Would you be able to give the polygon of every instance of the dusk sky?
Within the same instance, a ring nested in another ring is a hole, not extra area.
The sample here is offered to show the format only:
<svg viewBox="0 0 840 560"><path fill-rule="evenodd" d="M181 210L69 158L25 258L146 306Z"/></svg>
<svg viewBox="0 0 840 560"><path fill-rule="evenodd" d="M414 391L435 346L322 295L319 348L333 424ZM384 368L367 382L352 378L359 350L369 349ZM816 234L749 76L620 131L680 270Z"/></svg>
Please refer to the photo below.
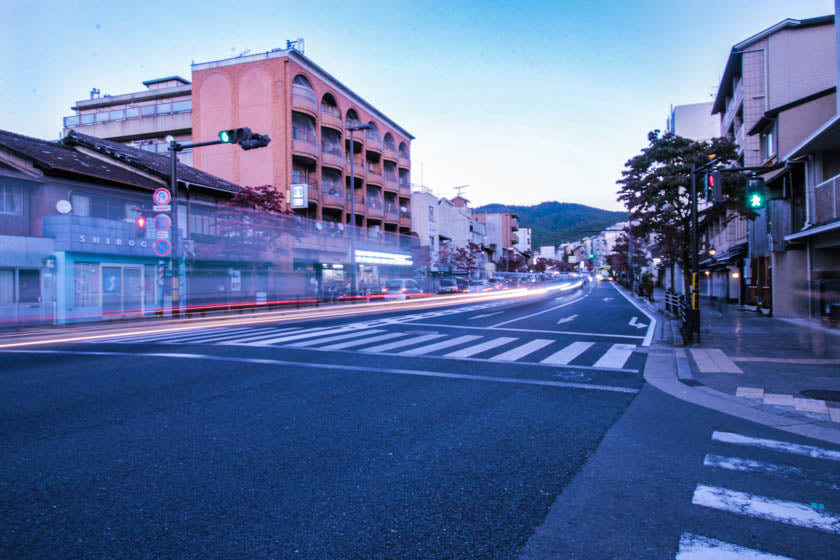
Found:
<svg viewBox="0 0 840 560"><path fill-rule="evenodd" d="M470 185L464 193L475 206L488 203L533 204L549 200L581 203L605 209L621 209L615 197L623 163L645 146L648 130L664 128L670 106L711 100L732 45L788 17L800 19L834 13L833 0L767 0L551 2L340 2L230 1L120 3L84 0L76 2L3 2L0 8L1 129L56 140L75 100L88 99L91 87L113 95L142 90L142 81L176 74L191 80L190 64L284 47L287 39L305 38L304 54L416 136L412 146L412 182L424 184L444 196L452 196L456 185Z"/></svg>

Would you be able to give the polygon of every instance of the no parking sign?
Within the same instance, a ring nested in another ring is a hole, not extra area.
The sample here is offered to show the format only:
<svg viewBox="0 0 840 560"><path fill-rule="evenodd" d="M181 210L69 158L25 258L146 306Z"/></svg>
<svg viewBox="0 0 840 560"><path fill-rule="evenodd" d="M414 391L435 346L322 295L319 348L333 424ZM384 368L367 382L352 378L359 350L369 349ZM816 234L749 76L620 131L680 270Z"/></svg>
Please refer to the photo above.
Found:
<svg viewBox="0 0 840 560"><path fill-rule="evenodd" d="M153 249L156 255L160 257L164 257L169 255L171 251L171 244L169 240L165 239L158 239L153 245Z"/></svg>

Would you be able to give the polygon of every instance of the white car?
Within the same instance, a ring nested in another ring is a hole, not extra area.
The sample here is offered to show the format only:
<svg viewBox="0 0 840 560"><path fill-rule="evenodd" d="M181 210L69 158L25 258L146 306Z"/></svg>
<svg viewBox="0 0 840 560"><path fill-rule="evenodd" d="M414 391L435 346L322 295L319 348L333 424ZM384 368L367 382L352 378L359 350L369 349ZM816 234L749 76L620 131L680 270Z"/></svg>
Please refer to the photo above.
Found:
<svg viewBox="0 0 840 560"><path fill-rule="evenodd" d="M418 295L422 293L420 287L414 279L392 279L386 281L385 288L385 299L397 299L402 300L409 299L413 295Z"/></svg>

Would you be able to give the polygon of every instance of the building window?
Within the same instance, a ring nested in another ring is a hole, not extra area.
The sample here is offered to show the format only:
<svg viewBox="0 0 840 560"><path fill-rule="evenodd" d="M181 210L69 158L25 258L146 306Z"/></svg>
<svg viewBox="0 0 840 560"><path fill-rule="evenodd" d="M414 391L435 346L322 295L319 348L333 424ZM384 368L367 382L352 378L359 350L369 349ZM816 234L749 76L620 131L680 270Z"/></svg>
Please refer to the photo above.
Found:
<svg viewBox="0 0 840 560"><path fill-rule="evenodd" d="M40 274L40 270L28 270L22 269L18 271L18 301L22 303L35 303L41 301Z"/></svg>
<svg viewBox="0 0 840 560"><path fill-rule="evenodd" d="M75 275L75 292L74 305L77 308L94 307L99 307L100 280L99 282L99 264L88 262L77 262L74 267Z"/></svg>
<svg viewBox="0 0 840 560"><path fill-rule="evenodd" d="M776 155L775 136L775 125L765 133L761 135L761 158L765 161L775 156Z"/></svg>
<svg viewBox="0 0 840 560"><path fill-rule="evenodd" d="M435 221L434 208L435 207L430 206L429 208L428 206L429 214L429 221L431 222Z"/></svg>
<svg viewBox="0 0 840 560"><path fill-rule="evenodd" d="M0 269L0 304L10 304L14 302L14 270L8 269Z"/></svg>
<svg viewBox="0 0 840 560"><path fill-rule="evenodd" d="M22 215L22 187L15 185L10 185L0 184L0 214L15 215Z"/></svg>

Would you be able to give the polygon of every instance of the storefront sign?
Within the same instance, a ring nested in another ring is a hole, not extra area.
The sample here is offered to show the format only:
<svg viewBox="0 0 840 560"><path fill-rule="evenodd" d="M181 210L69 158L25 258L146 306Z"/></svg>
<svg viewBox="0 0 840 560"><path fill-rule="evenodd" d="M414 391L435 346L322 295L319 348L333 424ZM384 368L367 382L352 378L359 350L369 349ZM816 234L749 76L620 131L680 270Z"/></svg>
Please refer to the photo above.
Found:
<svg viewBox="0 0 840 560"><path fill-rule="evenodd" d="M108 237L92 236L89 237L85 234L80 234L78 239L80 244L85 244L89 243L94 244L99 244L117 246L139 247L144 248L150 247L146 239L136 240L132 239L124 240L118 238L116 239L112 239Z"/></svg>
<svg viewBox="0 0 840 560"><path fill-rule="evenodd" d="M107 294L113 294L120 293L120 279L121 269L108 267L103 267L102 271L103 285L103 292Z"/></svg>
<svg viewBox="0 0 840 560"><path fill-rule="evenodd" d="M233 292L237 292L241 291L241 271L234 269L229 269L230 285L230 290Z"/></svg>
<svg viewBox="0 0 840 560"><path fill-rule="evenodd" d="M364 250L355 250L355 262L369 264L378 264L400 266L411 266L413 261L410 255L398 253L392 253Z"/></svg>
<svg viewBox="0 0 840 560"><path fill-rule="evenodd" d="M293 184L290 186L291 192L291 208L308 208L308 184Z"/></svg>

